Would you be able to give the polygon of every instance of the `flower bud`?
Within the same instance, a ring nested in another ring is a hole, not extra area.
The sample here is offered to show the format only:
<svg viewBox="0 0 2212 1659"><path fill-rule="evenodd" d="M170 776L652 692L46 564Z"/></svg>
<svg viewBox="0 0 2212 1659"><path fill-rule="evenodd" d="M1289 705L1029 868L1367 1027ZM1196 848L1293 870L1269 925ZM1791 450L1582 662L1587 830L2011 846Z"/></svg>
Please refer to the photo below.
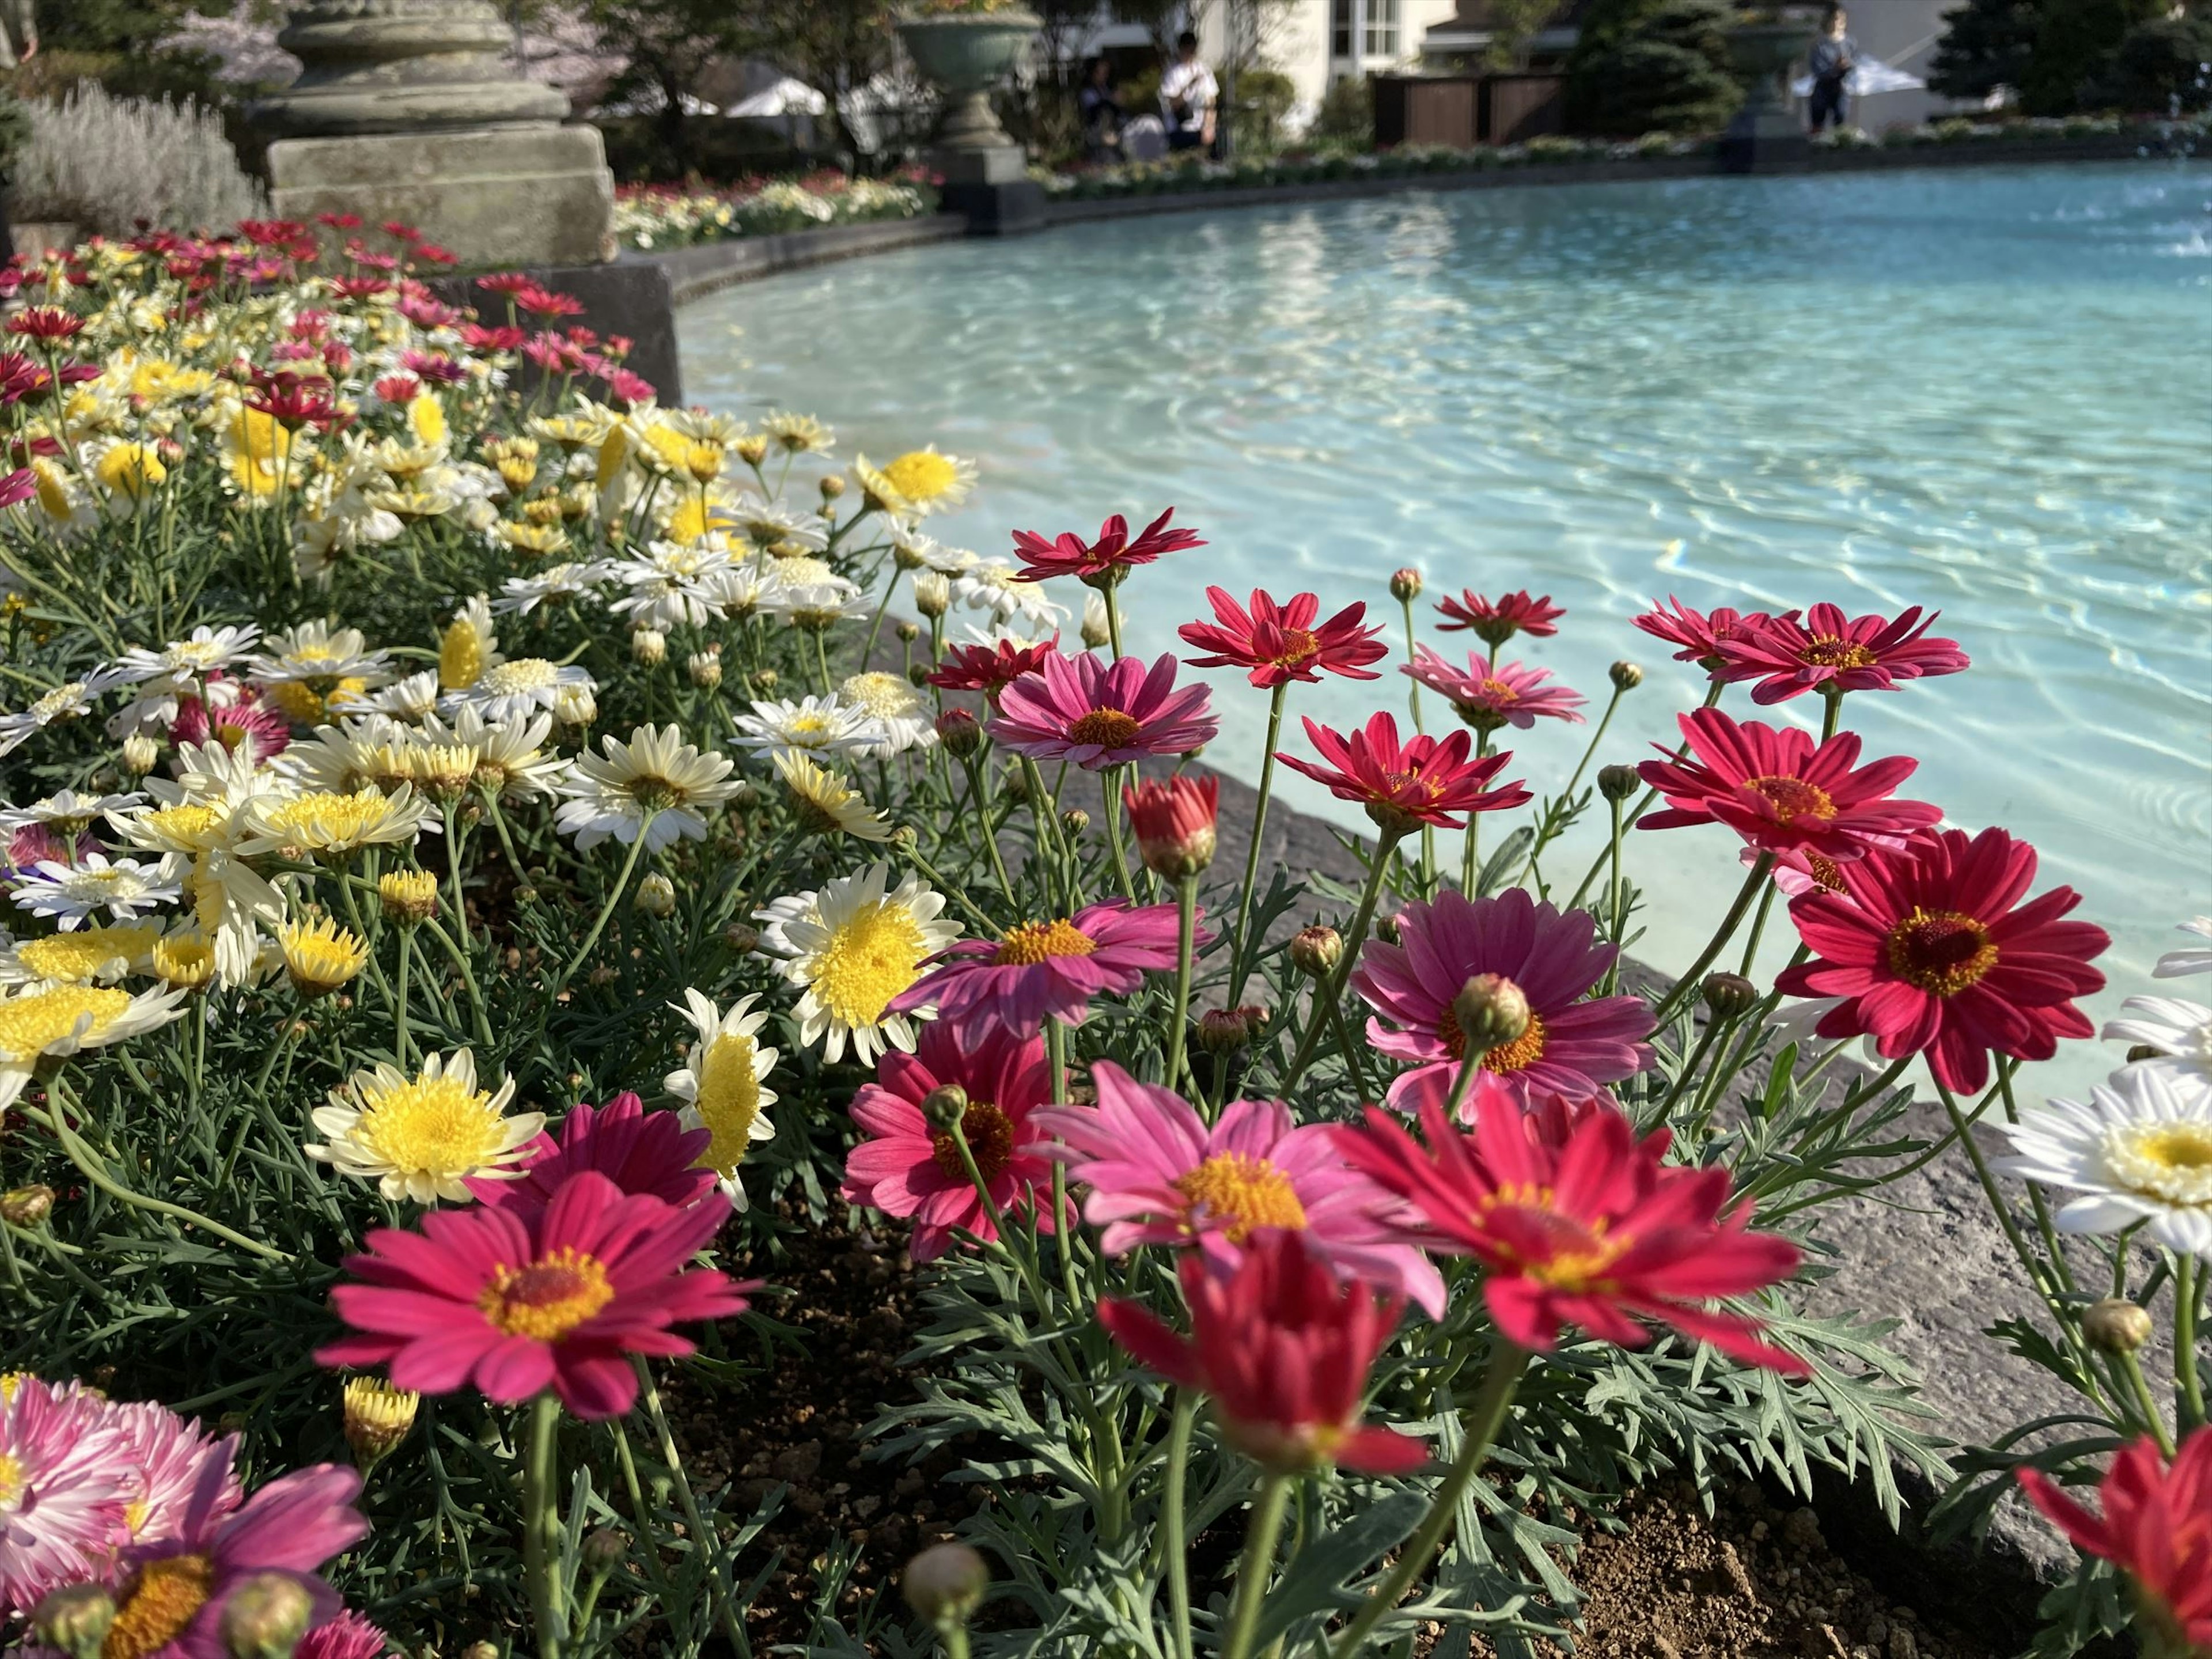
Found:
<svg viewBox="0 0 2212 1659"><path fill-rule="evenodd" d="M1009 767L1004 775L1003 785L1010 799L1018 802L1027 801L1029 793L1027 775L1024 770L1018 767Z"/></svg>
<svg viewBox="0 0 2212 1659"><path fill-rule="evenodd" d="M313 1597L295 1573L271 1571L254 1574L230 1592L224 1603L219 1627L225 1649L233 1659L290 1659L311 1622L314 1609Z"/></svg>
<svg viewBox="0 0 2212 1659"><path fill-rule="evenodd" d="M1071 836L1079 837L1086 832L1091 821L1090 813L1085 809L1076 807L1066 809L1060 813L1060 821L1066 833Z"/></svg>
<svg viewBox="0 0 2212 1659"><path fill-rule="evenodd" d="M1109 645L1113 638L1108 605L1113 602L1108 595L1094 593L1086 599L1079 630L1082 643L1088 648L1097 648Z"/></svg>
<svg viewBox="0 0 2212 1659"><path fill-rule="evenodd" d="M922 1115L932 1128L940 1133L947 1133L961 1123L966 1114L969 1102L964 1088L956 1084L946 1084L928 1091L921 1103Z"/></svg>
<svg viewBox="0 0 2212 1659"><path fill-rule="evenodd" d="M759 805L760 791L751 781L740 779L736 784L727 801L728 810L732 812L742 812L750 811Z"/></svg>
<svg viewBox="0 0 2212 1659"><path fill-rule="evenodd" d="M459 1659L503 1659L499 1650L493 1643L479 1640L463 1650Z"/></svg>
<svg viewBox="0 0 2212 1659"><path fill-rule="evenodd" d="M556 688L552 708L556 719L567 726L579 728L589 726L597 720L598 711L595 696L591 686L578 684L569 684Z"/></svg>
<svg viewBox="0 0 2212 1659"><path fill-rule="evenodd" d="M160 747L147 733L134 732L125 739L121 746L121 757L125 768L133 776L142 776L154 769L160 757Z"/></svg>
<svg viewBox="0 0 2212 1659"><path fill-rule="evenodd" d="M908 684L918 690L927 685L931 671L930 666L927 662L912 662L907 666L905 677ZM902 624L902 629L912 625ZM902 632L902 640L906 637Z"/></svg>
<svg viewBox="0 0 2212 1659"><path fill-rule="evenodd" d="M2160 1057L2166 1051L2154 1044L2140 1043L2130 1046L2126 1052L2124 1060L2127 1065Z"/></svg>
<svg viewBox="0 0 2212 1659"><path fill-rule="evenodd" d="M677 905L677 895L672 883L664 872L650 872L639 882L633 901L635 907L641 913L658 919L664 919L672 915Z"/></svg>
<svg viewBox="0 0 2212 1659"><path fill-rule="evenodd" d="M1634 690L1643 682L1644 672L1637 664L1626 660L1618 660L1611 665L1608 672L1612 683L1618 690L1624 692Z"/></svg>
<svg viewBox="0 0 2212 1659"><path fill-rule="evenodd" d="M1198 1017L1194 1044L1200 1051L1212 1054L1228 1054L1243 1049L1250 1045L1255 1028L1249 1015L1261 1011L1240 1009L1206 1010Z"/></svg>
<svg viewBox="0 0 2212 1659"><path fill-rule="evenodd" d="M909 572L927 568L927 562L920 548L908 542L894 543L892 550L894 566L898 571Z"/></svg>
<svg viewBox="0 0 2212 1659"><path fill-rule="evenodd" d="M915 609L925 617L934 620L944 617L950 609L951 599L951 580L945 574L933 570L921 570L912 577Z"/></svg>
<svg viewBox="0 0 2212 1659"><path fill-rule="evenodd" d="M957 759L973 756L980 747L982 735L980 723L972 713L963 708L954 708L945 710L934 721L934 731L947 752Z"/></svg>
<svg viewBox="0 0 2212 1659"><path fill-rule="evenodd" d="M757 930L742 922L732 922L724 929L722 937L725 945L737 955L751 955L759 946L759 934Z"/></svg>
<svg viewBox="0 0 2212 1659"><path fill-rule="evenodd" d="M2092 1304L2082 1315L2082 1333L2091 1346L2100 1352L2118 1355L2133 1354L2148 1340L2153 1330L2153 1319L2146 1309L2124 1299L2106 1297Z"/></svg>
<svg viewBox="0 0 2212 1659"><path fill-rule="evenodd" d="M765 696L774 692L780 682L780 672L772 667L763 667L754 672L751 677L751 684L754 690L761 696Z"/></svg>
<svg viewBox="0 0 2212 1659"><path fill-rule="evenodd" d="M420 1401L418 1395L391 1385L381 1378L363 1376L347 1379L343 1389L343 1421L344 1436L358 1467L365 1471L389 1455L405 1439L415 1422Z"/></svg>
<svg viewBox="0 0 2212 1659"><path fill-rule="evenodd" d="M35 1228L46 1221L52 1211L58 1195L52 1188L44 1184L33 1184L10 1189L0 1195L0 1218L11 1225L23 1229Z"/></svg>
<svg viewBox="0 0 2212 1659"><path fill-rule="evenodd" d="M1422 573L1413 568L1407 567L1394 571L1389 579L1389 590L1393 598L1402 603L1408 603L1419 598L1425 588Z"/></svg>
<svg viewBox="0 0 2212 1659"><path fill-rule="evenodd" d="M619 1529L602 1528L587 1534L581 1546L582 1559L586 1570L595 1577L605 1577L621 1565L629 1553L629 1539Z"/></svg>
<svg viewBox="0 0 2212 1659"><path fill-rule="evenodd" d="M714 690L720 685L723 675L720 648L717 645L702 653L691 653L687 661L687 672L692 685L703 690Z"/></svg>
<svg viewBox="0 0 2212 1659"><path fill-rule="evenodd" d="M1469 1054L1485 1054L1517 1042L1528 1031L1532 1016L1526 995L1515 981L1503 975L1484 974L1468 979L1453 1001L1451 1013Z"/></svg>
<svg viewBox="0 0 2212 1659"><path fill-rule="evenodd" d="M1333 973L1343 959L1344 942L1337 929L1325 926L1313 926L1302 929L1291 940L1289 948L1291 961L1301 971L1317 979Z"/></svg>
<svg viewBox="0 0 2212 1659"><path fill-rule="evenodd" d="M439 886L436 878L428 872L418 870L399 870L386 872L379 878L378 892L386 920L401 927L414 927L434 917L439 910Z"/></svg>
<svg viewBox="0 0 2212 1659"><path fill-rule="evenodd" d="M908 1603L926 1622L940 1631L963 1625L981 1601L989 1584L989 1571L982 1557L973 1548L959 1543L944 1543L928 1548L909 1560L901 1576L901 1590Z"/></svg>
<svg viewBox="0 0 2212 1659"><path fill-rule="evenodd" d="M1387 943L1396 944L1401 938L1401 926L1398 915L1395 912L1376 917L1374 925L1375 935Z"/></svg>
<svg viewBox="0 0 2212 1659"><path fill-rule="evenodd" d="M1123 806L1146 866L1165 879L1180 880L1195 877L1212 863L1217 846L1218 781L1209 775L1197 780L1180 773L1163 781L1147 781L1122 790Z"/></svg>
<svg viewBox="0 0 2212 1659"><path fill-rule="evenodd" d="M666 660L667 645L665 634L659 630L648 628L639 628L633 630L630 640L630 650L634 659L645 666L657 666Z"/></svg>
<svg viewBox="0 0 2212 1659"><path fill-rule="evenodd" d="M748 434L738 439L732 447L739 459L748 465L756 468L762 465L768 454L769 440L762 434Z"/></svg>
<svg viewBox="0 0 2212 1659"><path fill-rule="evenodd" d="M842 476L833 474L823 477L819 482L818 487L820 495L825 501L835 501L845 494L847 484Z"/></svg>
<svg viewBox="0 0 2212 1659"><path fill-rule="evenodd" d="M108 1632L116 1617L116 1604L107 1589L88 1582L54 1590L40 1601L32 1614L32 1626L42 1642L74 1659L100 1659Z"/></svg>
<svg viewBox="0 0 2212 1659"><path fill-rule="evenodd" d="M1602 798L1610 802L1621 802L1635 793L1641 781L1637 769L1632 766L1615 764L1601 768L1596 779L1598 791Z"/></svg>
<svg viewBox="0 0 2212 1659"><path fill-rule="evenodd" d="M910 621L901 621L896 626L895 632L902 643L910 644L920 639L921 630L918 625Z"/></svg>
<svg viewBox="0 0 2212 1659"><path fill-rule="evenodd" d="M1702 984L1702 996L1708 1008L1717 1019L1730 1019L1741 1017L1757 1005L1760 996L1753 982L1739 974L1717 972L1707 975Z"/></svg>

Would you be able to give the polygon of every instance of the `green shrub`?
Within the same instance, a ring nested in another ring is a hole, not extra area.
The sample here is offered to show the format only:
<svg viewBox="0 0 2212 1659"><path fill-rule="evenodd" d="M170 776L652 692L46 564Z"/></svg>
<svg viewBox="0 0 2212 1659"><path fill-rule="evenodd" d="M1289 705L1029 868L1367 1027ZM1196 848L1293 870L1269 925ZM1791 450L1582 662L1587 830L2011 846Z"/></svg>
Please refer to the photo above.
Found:
<svg viewBox="0 0 2212 1659"><path fill-rule="evenodd" d="M1720 0L1601 0L1568 63L1568 119L1571 130L1589 134L1627 137L1660 128L1676 132L1711 131L1723 125L1741 101L1741 86L1729 66L1726 32L1729 14Z"/></svg>
<svg viewBox="0 0 2212 1659"><path fill-rule="evenodd" d="M1314 139L1346 142L1359 147L1371 147L1374 141L1374 111L1371 83L1364 76L1349 76L1334 82L1323 97L1310 134Z"/></svg>
<svg viewBox="0 0 2212 1659"><path fill-rule="evenodd" d="M1231 112L1233 151L1238 154L1272 153L1280 143L1282 122L1297 100L1296 87L1288 76L1278 70L1260 67L1243 70L1236 73Z"/></svg>
<svg viewBox="0 0 2212 1659"><path fill-rule="evenodd" d="M2212 21L2185 15L2180 18L2160 17L2136 24L2123 40L2116 55L2110 102L2124 110L2160 113L2203 109L2212 101L2212 80L2204 65L2212 61Z"/></svg>
<svg viewBox="0 0 2212 1659"><path fill-rule="evenodd" d="M58 103L28 104L29 137L11 172L10 212L18 222L59 221L107 234L129 234L139 221L174 230L222 227L256 214L264 206L258 189L240 166L218 112L189 102L115 98L96 82L84 82Z"/></svg>

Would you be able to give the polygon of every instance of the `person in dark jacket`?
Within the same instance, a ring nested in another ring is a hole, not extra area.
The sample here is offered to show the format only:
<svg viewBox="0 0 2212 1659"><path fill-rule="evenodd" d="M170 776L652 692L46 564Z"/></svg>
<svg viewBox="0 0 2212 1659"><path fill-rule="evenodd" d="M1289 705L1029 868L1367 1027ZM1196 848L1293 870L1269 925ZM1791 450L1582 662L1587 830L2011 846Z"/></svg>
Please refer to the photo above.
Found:
<svg viewBox="0 0 2212 1659"><path fill-rule="evenodd" d="M1831 3L1824 12L1822 33L1814 39L1808 52L1808 68L1813 83L1808 108L1808 130L1817 134L1830 124L1840 128L1849 124L1847 81L1856 64L1858 47L1846 31L1847 19L1843 6Z"/></svg>
<svg viewBox="0 0 2212 1659"><path fill-rule="evenodd" d="M1098 164L1122 160L1121 134L1127 113L1115 94L1110 65L1103 53L1093 57L1087 64L1085 82L1079 92L1079 109L1086 161Z"/></svg>

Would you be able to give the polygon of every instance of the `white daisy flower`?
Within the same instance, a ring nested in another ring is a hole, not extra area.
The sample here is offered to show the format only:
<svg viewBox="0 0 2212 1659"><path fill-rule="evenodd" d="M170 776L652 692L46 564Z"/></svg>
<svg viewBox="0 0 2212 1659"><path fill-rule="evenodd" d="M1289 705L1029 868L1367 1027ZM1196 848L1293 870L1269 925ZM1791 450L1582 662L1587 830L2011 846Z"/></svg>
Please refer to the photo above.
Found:
<svg viewBox="0 0 2212 1659"><path fill-rule="evenodd" d="M630 591L611 602L610 610L629 617L633 625L665 630L685 625L697 627L723 617L731 592L727 579L732 567L730 550L716 538L696 544L659 541L650 544L646 554L617 563L611 574Z"/></svg>
<svg viewBox="0 0 2212 1659"><path fill-rule="evenodd" d="M472 1052L464 1048L447 1057L430 1053L418 1074L411 1079L387 1063L356 1073L311 1115L314 1128L326 1139L303 1150L342 1174L376 1182L384 1198L423 1204L471 1201L468 1178L511 1179L526 1146L543 1129L545 1115L535 1112L502 1115L516 1089L512 1077L502 1077L495 1091L478 1088Z"/></svg>
<svg viewBox="0 0 2212 1659"><path fill-rule="evenodd" d="M2139 1017L2107 1022L2101 1033L2105 1039L2148 1046L2160 1050L2160 1055L2134 1064L2163 1072L2180 1081L2193 1081L2212 1087L2212 1007L2184 1000L2149 996L2130 998L2122 1004L2123 1010Z"/></svg>
<svg viewBox="0 0 2212 1659"><path fill-rule="evenodd" d="M787 958L779 967L784 977L804 992L796 1011L804 1042L822 1042L826 1062L840 1060L849 1041L856 1063L872 1066L888 1047L911 1052L916 1039L915 1021L928 1012L894 1013L889 1005L921 979L923 963L960 937L957 926L940 920L945 898L915 875L890 888L890 866L879 861L854 875L835 879L816 892L783 900L756 914L766 924L762 942Z"/></svg>
<svg viewBox="0 0 2212 1659"><path fill-rule="evenodd" d="M544 749L555 716L543 712L532 717L490 721L474 706L460 708L450 726L434 715L424 723L423 736L432 744L467 746L477 751L473 782L508 802L554 795L568 763ZM584 685L572 689L588 696L592 690L587 678Z"/></svg>
<svg viewBox="0 0 2212 1659"><path fill-rule="evenodd" d="M615 567L611 560L568 561L552 565L532 575L507 578L502 586L502 597L491 604L495 613L526 615L543 605L556 601L598 597L599 586L614 577Z"/></svg>
<svg viewBox="0 0 2212 1659"><path fill-rule="evenodd" d="M544 658L513 658L488 667L471 684L447 693L441 701L441 710L451 715L463 709L473 709L485 720L492 723L525 718L535 713L552 709L567 687L597 688L589 672L578 665L556 664Z"/></svg>
<svg viewBox="0 0 2212 1659"><path fill-rule="evenodd" d="M763 613L785 619L797 626L820 629L846 620L866 621L873 614L873 605L856 586L840 578L821 582L793 583L781 571L759 607Z"/></svg>
<svg viewBox="0 0 2212 1659"><path fill-rule="evenodd" d="M206 676L231 668L250 653L259 638L259 629L251 624L235 627L198 626L187 640L170 642L159 651L140 646L125 651L116 663L122 678L131 683L151 683L173 695L194 693Z"/></svg>
<svg viewBox="0 0 2212 1659"><path fill-rule="evenodd" d="M0 833L8 833L35 824L45 827L63 840L71 838L90 826L94 821L112 812L125 811L143 803L147 798L142 792L83 797L67 787L24 807L0 807Z"/></svg>
<svg viewBox="0 0 2212 1659"><path fill-rule="evenodd" d="M1033 629L1057 629L1068 617L1066 610L1046 597L1040 584L1016 581L1017 566L1005 560L981 560L961 572L953 581L955 599L968 608L987 612L994 622L1002 625L1017 621Z"/></svg>
<svg viewBox="0 0 2212 1659"><path fill-rule="evenodd" d="M0 758L12 752L36 732L55 723L87 714L97 699L124 679L120 669L103 665L81 678L57 686L20 711L0 714Z"/></svg>
<svg viewBox="0 0 2212 1659"><path fill-rule="evenodd" d="M337 855L369 846L411 845L424 833L441 833L441 823L429 820L429 806L404 782L390 795L371 786L349 793L314 792L258 801L246 811L237 850L243 854L293 852L315 855Z"/></svg>
<svg viewBox="0 0 2212 1659"><path fill-rule="evenodd" d="M75 866L42 860L20 876L11 899L17 908L54 921L62 931L74 930L94 915L103 911L115 920L125 922L179 897L180 890L159 865L126 859L113 861L96 851Z"/></svg>
<svg viewBox="0 0 2212 1659"><path fill-rule="evenodd" d="M836 696L823 697L810 695L799 699L755 701L751 714L736 716L732 745L759 755L789 751L824 755L866 753L880 741L881 735L861 709Z"/></svg>
<svg viewBox="0 0 2212 1659"><path fill-rule="evenodd" d="M270 700L296 724L313 726L329 715L332 699L349 701L394 678L386 651L368 649L364 635L356 629L334 629L317 619L265 640L266 650L252 658L253 674L267 686Z"/></svg>
<svg viewBox="0 0 2212 1659"><path fill-rule="evenodd" d="M162 932L157 924L142 921L112 926L93 926L0 946L0 986L109 984L131 974L145 972Z"/></svg>
<svg viewBox="0 0 2212 1659"><path fill-rule="evenodd" d="M2160 978L2182 977L2212 971L2212 944L2199 946L2191 946L2162 954L2154 969L2154 976ZM2199 916L2178 925L2177 930L2212 941L2212 916Z"/></svg>
<svg viewBox="0 0 2212 1659"><path fill-rule="evenodd" d="M149 991L135 995L119 989L73 986L29 988L0 999L0 1113L21 1095L42 1058L65 1057L83 1049L116 1043L179 1018L181 991Z"/></svg>
<svg viewBox="0 0 2212 1659"><path fill-rule="evenodd" d="M757 998L750 994L738 1000L726 1014L719 1012L711 1000L696 989L686 989L682 1007L698 1033L684 1067L668 1073L663 1083L669 1092L686 1103L681 1115L684 1127L708 1129L714 1138L696 1162L716 1171L720 1188L739 1211L747 1206L738 1170L750 1144L771 1139L775 1130L763 1113L778 1096L764 1085L778 1059L778 1051L756 1041L767 1014L750 1012Z"/></svg>
<svg viewBox="0 0 2212 1659"><path fill-rule="evenodd" d="M864 711L879 741L867 751L871 757L886 757L935 743L934 709L904 676L883 671L871 671L853 675L843 681L839 692L843 700Z"/></svg>
<svg viewBox="0 0 2212 1659"><path fill-rule="evenodd" d="M2057 1098L2022 1112L2021 1123L2006 1128L2017 1154L1996 1164L2007 1174L2081 1194L2061 1207L2055 1219L2061 1232L2110 1234L2142 1222L2158 1242L2176 1251L2212 1259L2212 1086L2139 1065L2124 1067L2093 1091L2087 1103Z"/></svg>
<svg viewBox="0 0 2212 1659"><path fill-rule="evenodd" d="M702 811L724 804L736 790L733 760L718 754L703 754L684 739L678 726L635 727L626 743L610 735L601 740L602 755L579 754L560 788L569 799L558 809L556 829L574 837L579 850L588 850L611 837L628 846L644 833L646 851L659 851L681 836L698 840L707 836Z"/></svg>
<svg viewBox="0 0 2212 1659"><path fill-rule="evenodd" d="M827 526L818 514L807 513L749 494L718 507L716 516L757 546L786 554L820 552L828 546Z"/></svg>
<svg viewBox="0 0 2212 1659"><path fill-rule="evenodd" d="M427 669L396 680L376 690L351 695L339 693L330 699L331 712L350 717L374 714L409 721L420 721L433 713L441 693L439 674L435 669Z"/></svg>
<svg viewBox="0 0 2212 1659"><path fill-rule="evenodd" d="M848 834L861 840L879 842L891 839L892 829L860 793L805 755L785 749L771 755L775 769L787 787L802 827L811 833L826 835Z"/></svg>

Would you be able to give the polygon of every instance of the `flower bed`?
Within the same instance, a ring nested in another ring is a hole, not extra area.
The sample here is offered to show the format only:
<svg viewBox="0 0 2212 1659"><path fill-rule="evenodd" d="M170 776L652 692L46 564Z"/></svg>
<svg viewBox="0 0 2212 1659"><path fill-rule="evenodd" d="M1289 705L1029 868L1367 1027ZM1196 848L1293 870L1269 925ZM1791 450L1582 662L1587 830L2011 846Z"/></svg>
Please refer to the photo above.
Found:
<svg viewBox="0 0 2212 1659"><path fill-rule="evenodd" d="M936 210L936 189L925 175L912 172L888 179L854 178L826 171L798 179L750 180L723 189L696 189L671 185L626 185L617 192L614 231L623 246L653 251L758 235L785 234L832 225L919 217Z"/></svg>
<svg viewBox="0 0 2212 1659"><path fill-rule="evenodd" d="M1970 657L1924 614L1651 611L1684 741L1639 766L1606 744L1607 714L1647 676L1620 663L1600 705L1501 654L1568 620L1528 592L1447 596L1419 639L1420 574L1400 571L1382 619L1355 599L1210 593L1176 657L1122 654L1119 586L1188 578L1204 540L1170 513L958 553L927 532L978 485L977 464L924 447L874 464L811 416L663 410L560 295L494 276L471 317L422 288L408 232L370 247L341 222L95 246L25 273L0 372L13 466L2 477L10 939L1 956L0 1638L112 1659L407 1651L919 1654L993 1652L1351 1656L1467 1626L1509 1647L1571 1616L1566 1519L1663 1475L1709 1495L1759 1473L1804 1493L1816 1466L1861 1474L1894 1512L1898 1460L1949 1485L1941 1516L1960 1532L2021 1486L2085 1551L2048 1606L2052 1652L2127 1620L2174 1654L2212 1639L2203 1551L2212 1515L2200 1356L2212 1098L2201 1005L2140 998L2106 1036L2137 1046L2090 1103L2042 1102L2032 1063L2083 1039L2106 938L2002 829L1948 829L1850 728L1866 697L1951 697ZM2079 1395L2065 1433L1943 1455L1877 1325L1794 1310L1828 1206L1936 1156L1971 1164L2045 1310L1999 1334ZM1671 982L1628 974L1622 955L1673 834L1735 838L1747 868L1706 948ZM1263 866L1256 852L1279 762L1364 807L1375 838L1344 840L1352 878ZM1224 823L1216 780L1185 763L1216 736L1216 696L1268 700L1256 806ZM1313 681L1395 671L1357 731L1283 724ZM1534 741L1580 750L1565 792L1532 799L1514 751ZM1942 1101L1954 1133L1924 1144L1900 1127L1917 1089ZM860 1422L851 1390L898 1363L914 1382ZM1802 946L1778 978L1752 979L1759 938L1789 927ZM1559 837L1587 815L1611 830L1588 866L1564 863ZM828 1471L872 1458L902 1471L858 1498ZM2172 1373L2144 1367L2154 1325L2173 1333ZM2057 1489L2104 1479L2101 1520ZM1971 1131L1987 1118L2011 1143L1993 1164ZM2200 940L2160 973L2212 970Z"/></svg>

